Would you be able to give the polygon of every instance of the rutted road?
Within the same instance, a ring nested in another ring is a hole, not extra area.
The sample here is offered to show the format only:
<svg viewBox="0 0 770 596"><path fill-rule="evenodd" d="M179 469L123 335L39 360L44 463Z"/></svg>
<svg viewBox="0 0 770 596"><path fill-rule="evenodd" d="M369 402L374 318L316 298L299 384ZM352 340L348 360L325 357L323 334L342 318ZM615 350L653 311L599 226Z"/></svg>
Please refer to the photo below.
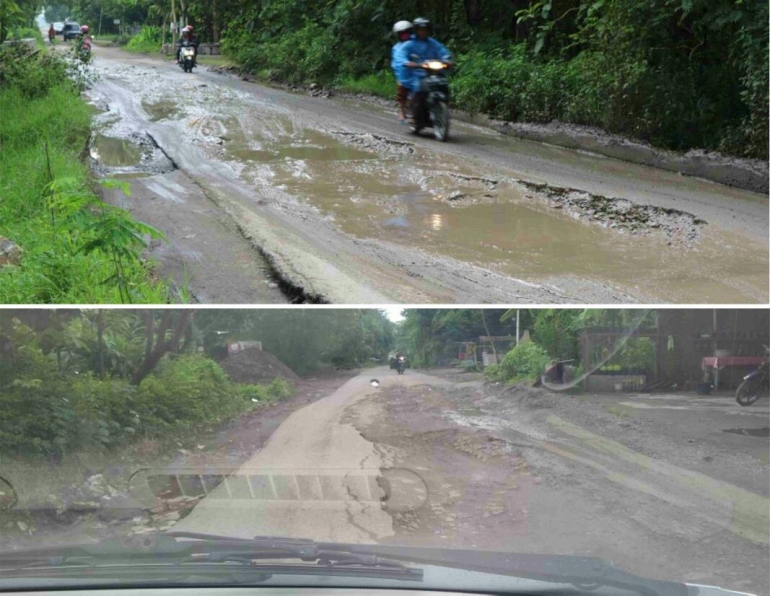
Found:
<svg viewBox="0 0 770 596"><path fill-rule="evenodd" d="M502 136L484 128L456 123L454 140L447 144L408 136L387 110L350 100L327 100L248 83L202 69L186 76L174 64L102 47L96 49L96 67L102 77L91 92L105 135L145 144L139 169L112 153L98 166L107 176L134 172L132 197L109 196L168 234L169 242L150 253L160 262L160 274L187 279L192 294L202 302L260 303L290 299L353 303L455 303L766 302L768 298L768 220L767 197L640 166Z"/></svg>

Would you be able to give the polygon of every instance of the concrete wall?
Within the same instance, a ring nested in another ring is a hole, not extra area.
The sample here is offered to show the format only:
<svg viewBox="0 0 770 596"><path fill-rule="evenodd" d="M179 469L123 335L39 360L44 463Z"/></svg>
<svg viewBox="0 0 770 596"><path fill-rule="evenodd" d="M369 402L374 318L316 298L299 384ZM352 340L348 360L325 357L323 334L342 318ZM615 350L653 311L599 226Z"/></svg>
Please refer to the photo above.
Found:
<svg viewBox="0 0 770 596"><path fill-rule="evenodd" d="M603 393L614 393L625 390L622 388L617 390L617 385L631 385L625 389L631 391L641 387L646 383L646 379L645 375L589 375L585 380L584 384L586 392Z"/></svg>
<svg viewBox="0 0 770 596"><path fill-rule="evenodd" d="M220 43L200 43L198 49L198 55L220 55ZM168 55L174 55L176 51L176 44L164 44L162 47L162 53Z"/></svg>

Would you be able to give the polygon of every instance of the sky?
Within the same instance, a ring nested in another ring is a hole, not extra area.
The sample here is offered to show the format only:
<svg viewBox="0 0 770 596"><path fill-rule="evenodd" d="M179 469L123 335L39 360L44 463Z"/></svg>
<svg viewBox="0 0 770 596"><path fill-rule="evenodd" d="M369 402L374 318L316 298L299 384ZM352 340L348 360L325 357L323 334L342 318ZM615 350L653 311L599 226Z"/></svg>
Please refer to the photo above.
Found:
<svg viewBox="0 0 770 596"><path fill-rule="evenodd" d="M386 313L386 315L390 321L394 322L398 322L403 320L404 318L401 314L403 307L401 306L394 306L390 307L381 307Z"/></svg>

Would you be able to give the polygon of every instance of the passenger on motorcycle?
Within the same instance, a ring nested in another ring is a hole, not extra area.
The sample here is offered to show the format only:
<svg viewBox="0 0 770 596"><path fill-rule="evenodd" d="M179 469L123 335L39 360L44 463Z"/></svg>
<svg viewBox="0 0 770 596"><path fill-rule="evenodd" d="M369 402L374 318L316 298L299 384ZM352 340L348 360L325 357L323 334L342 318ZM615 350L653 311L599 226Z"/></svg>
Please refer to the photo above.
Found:
<svg viewBox="0 0 770 596"><path fill-rule="evenodd" d="M75 39L76 46L75 47L77 54L83 62L89 62L91 53L92 43L89 31L91 31L87 25L83 25L80 29L80 32Z"/></svg>
<svg viewBox="0 0 770 596"><path fill-rule="evenodd" d="M394 25L393 31L399 41L393 46L391 54L391 67L397 82L397 89L396 98L400 111L400 116L399 120L402 124L406 124L406 106L409 94L409 81L410 71L406 68L400 52L401 48L413 37L413 27L411 22L407 21L399 21Z"/></svg>
<svg viewBox="0 0 770 596"><path fill-rule="evenodd" d="M431 60L439 60L446 63L451 64L451 54L447 48L431 36L432 32L432 24L428 19L418 18L413 21L415 33L412 39L405 43L400 50L400 58L410 74L409 81L409 88L413 93L419 91L421 79L427 74L420 66L425 62Z"/></svg>
<svg viewBox="0 0 770 596"><path fill-rule="evenodd" d="M189 25L182 30L180 39L177 42L176 59L179 63L182 45L187 44L191 45L194 49L194 62L197 62L197 53L198 43L197 38L195 35L193 26Z"/></svg>

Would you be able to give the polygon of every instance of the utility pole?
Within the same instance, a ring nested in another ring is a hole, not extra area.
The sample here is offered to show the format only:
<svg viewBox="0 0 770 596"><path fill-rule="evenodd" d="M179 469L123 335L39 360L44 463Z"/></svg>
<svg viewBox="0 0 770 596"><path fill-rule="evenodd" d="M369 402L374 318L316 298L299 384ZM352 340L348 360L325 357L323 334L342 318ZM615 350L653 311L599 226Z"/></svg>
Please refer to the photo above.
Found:
<svg viewBox="0 0 770 596"><path fill-rule="evenodd" d="M519 345L520 331L520 311L518 308L516 311L516 343L517 347Z"/></svg>

